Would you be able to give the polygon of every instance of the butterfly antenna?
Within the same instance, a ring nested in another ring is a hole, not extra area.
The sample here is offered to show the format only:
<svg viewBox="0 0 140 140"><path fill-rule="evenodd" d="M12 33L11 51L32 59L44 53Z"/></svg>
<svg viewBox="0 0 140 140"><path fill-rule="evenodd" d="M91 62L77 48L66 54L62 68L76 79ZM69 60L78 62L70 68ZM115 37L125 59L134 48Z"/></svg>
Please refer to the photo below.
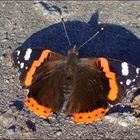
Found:
<svg viewBox="0 0 140 140"><path fill-rule="evenodd" d="M80 49L86 44L94 38L102 31L104 30L103 26L102 29L101 27L99 31L98 31L92 36L84 43L77 49L79 50Z"/></svg>
<svg viewBox="0 0 140 140"><path fill-rule="evenodd" d="M61 15L61 20L63 25L66 36L70 47L72 46L69 38L65 24L63 17Z"/></svg>

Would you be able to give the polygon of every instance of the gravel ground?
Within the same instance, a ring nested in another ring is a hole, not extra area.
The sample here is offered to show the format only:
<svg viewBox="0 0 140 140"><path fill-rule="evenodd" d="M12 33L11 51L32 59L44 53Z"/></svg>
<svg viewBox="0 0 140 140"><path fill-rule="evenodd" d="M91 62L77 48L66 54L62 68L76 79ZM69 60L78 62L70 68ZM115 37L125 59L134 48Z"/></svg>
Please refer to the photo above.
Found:
<svg viewBox="0 0 140 140"><path fill-rule="evenodd" d="M59 2L55 1L39 2L19 2L14 1L10 2L6 1L1 1L0 4L0 138L24 138L33 138L44 139L48 138L59 139L75 139L79 138L86 139L112 138L125 139L140 139L140 128L138 118L134 117L130 108L129 108L133 93L125 99L123 104L118 104L111 110L109 114L97 122L88 124L79 124L77 125L68 123L65 118L65 114L61 114L54 120L48 120L37 117L26 108L24 104L24 99L28 92L28 90L23 90L20 85L18 71L12 67L11 54L17 47L39 46L43 47L45 46L63 54L66 54L68 44L63 29L59 14L60 8L63 12L63 15L72 44L76 43L78 46L84 42L101 27L104 27L104 31L97 36L93 40L80 50L80 57L87 57L102 56L124 60L139 67L140 67L140 11L139 13L140 5L140 1L94 1L96 2L88 1L65 1ZM140 93L139 90L135 95Z"/></svg>

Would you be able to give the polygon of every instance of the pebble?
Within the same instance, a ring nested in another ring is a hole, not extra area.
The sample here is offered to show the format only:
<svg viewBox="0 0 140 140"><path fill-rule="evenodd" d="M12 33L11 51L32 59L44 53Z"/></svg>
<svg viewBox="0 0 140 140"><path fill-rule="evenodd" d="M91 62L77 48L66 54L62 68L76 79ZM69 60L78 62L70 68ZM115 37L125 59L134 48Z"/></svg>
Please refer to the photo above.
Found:
<svg viewBox="0 0 140 140"><path fill-rule="evenodd" d="M2 56L0 56L0 60L4 60L4 57Z"/></svg>
<svg viewBox="0 0 140 140"><path fill-rule="evenodd" d="M139 20L140 20L140 16L139 14L136 18Z"/></svg>
<svg viewBox="0 0 140 140"><path fill-rule="evenodd" d="M5 53L0 56L0 60L4 60L6 58L7 54Z"/></svg>
<svg viewBox="0 0 140 140"><path fill-rule="evenodd" d="M119 121L118 124L124 127L127 127L128 125L128 123L123 121Z"/></svg>
<svg viewBox="0 0 140 140"><path fill-rule="evenodd" d="M60 8L59 8L56 6L51 6L46 3L47 2L40 1L42 2L36 2L34 5L35 10L40 10L43 14L44 16L49 15L54 16L58 15L57 16L61 14L61 12Z"/></svg>
<svg viewBox="0 0 140 140"><path fill-rule="evenodd" d="M6 80L6 83L10 83L9 80Z"/></svg>
<svg viewBox="0 0 140 140"><path fill-rule="evenodd" d="M128 117L126 118L128 119L124 119L111 116L105 116L104 119L108 120L110 123L119 124L120 126L127 127L133 122L135 117L132 116Z"/></svg>
<svg viewBox="0 0 140 140"><path fill-rule="evenodd" d="M58 136L62 135L62 130L57 130L56 135Z"/></svg>
<svg viewBox="0 0 140 140"><path fill-rule="evenodd" d="M13 117L9 117L9 118L2 115L0 117L0 124L4 127L8 127L12 125L13 123L14 125L15 119Z"/></svg>
<svg viewBox="0 0 140 140"><path fill-rule="evenodd" d="M13 125L9 127L7 131L6 131L8 135L13 135L15 132L16 127L17 126Z"/></svg>
<svg viewBox="0 0 140 140"><path fill-rule="evenodd" d="M6 133L9 135L14 135L15 133L14 129L9 129L5 131L7 132Z"/></svg>
<svg viewBox="0 0 140 140"><path fill-rule="evenodd" d="M135 124L139 126L140 126L140 118L138 118L135 120Z"/></svg>
<svg viewBox="0 0 140 140"><path fill-rule="evenodd" d="M3 40L8 40L8 32L4 32L6 33L2 33L1 32L0 37L2 40L3 43Z"/></svg>
<svg viewBox="0 0 140 140"><path fill-rule="evenodd" d="M67 13L68 13L68 7L66 6L64 6L62 7L64 12Z"/></svg>

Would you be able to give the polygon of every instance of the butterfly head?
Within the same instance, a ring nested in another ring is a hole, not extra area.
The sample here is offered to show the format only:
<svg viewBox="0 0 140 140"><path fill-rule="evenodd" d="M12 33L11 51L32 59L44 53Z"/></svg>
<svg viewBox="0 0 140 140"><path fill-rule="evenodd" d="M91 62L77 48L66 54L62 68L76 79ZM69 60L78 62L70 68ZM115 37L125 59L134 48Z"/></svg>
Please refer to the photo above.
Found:
<svg viewBox="0 0 140 140"><path fill-rule="evenodd" d="M79 54L77 50L76 51L76 46L74 46L74 47L68 50L68 55L67 59L69 64L74 64L78 62L79 60Z"/></svg>
<svg viewBox="0 0 140 140"><path fill-rule="evenodd" d="M74 46L74 47L68 50L68 55L71 56L77 56L78 58L79 54L77 50L76 51L76 46Z"/></svg>

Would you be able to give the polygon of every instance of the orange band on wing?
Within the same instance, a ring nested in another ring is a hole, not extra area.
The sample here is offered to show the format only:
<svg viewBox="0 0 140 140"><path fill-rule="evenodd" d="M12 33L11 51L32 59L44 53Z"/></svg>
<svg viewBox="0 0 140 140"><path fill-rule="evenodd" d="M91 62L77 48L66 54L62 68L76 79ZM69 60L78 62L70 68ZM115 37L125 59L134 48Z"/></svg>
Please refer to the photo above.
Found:
<svg viewBox="0 0 140 140"><path fill-rule="evenodd" d="M108 112L109 108L99 108L91 112L85 113L75 113L73 114L74 118L74 121L73 119L74 123L85 123L94 122L100 119Z"/></svg>
<svg viewBox="0 0 140 140"><path fill-rule="evenodd" d="M31 85L33 77L33 75L38 67L40 66L43 61L44 63L44 59L47 58L48 54L52 51L46 50L44 50L41 55L39 59L33 62L33 65L32 63L31 67L27 73L26 77L25 78L24 85L27 87Z"/></svg>
<svg viewBox="0 0 140 140"><path fill-rule="evenodd" d="M104 58L99 58L100 63L101 67L102 69L103 67L103 73L104 71L106 76L109 80L110 90L108 95L108 99L112 101L115 101L117 99L118 93L118 88L117 84L116 77L115 73L111 72L109 67L108 60Z"/></svg>
<svg viewBox="0 0 140 140"><path fill-rule="evenodd" d="M52 110L51 108L46 107L42 105L40 105L36 102L38 101L36 101L32 98L28 97L26 97L25 102L26 106L33 112L37 115L41 117L49 118L47 117L49 117Z"/></svg>

